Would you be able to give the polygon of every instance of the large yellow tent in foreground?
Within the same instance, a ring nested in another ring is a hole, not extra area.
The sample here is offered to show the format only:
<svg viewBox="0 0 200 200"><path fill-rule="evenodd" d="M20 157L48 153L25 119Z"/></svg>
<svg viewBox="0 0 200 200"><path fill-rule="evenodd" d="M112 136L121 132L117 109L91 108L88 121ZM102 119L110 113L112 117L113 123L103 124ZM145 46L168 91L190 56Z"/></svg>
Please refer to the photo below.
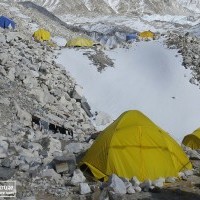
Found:
<svg viewBox="0 0 200 200"><path fill-rule="evenodd" d="M101 133L83 158L80 164L80 168L84 168L88 169L96 179L100 179L107 180L108 176L114 173L121 177L128 178L135 176L141 181L148 179L153 180L162 177L177 176L180 171L193 168L188 158L178 143L166 132L153 123L152 121L139 111L131 110L124 113L110 125Z"/></svg>
<svg viewBox="0 0 200 200"><path fill-rule="evenodd" d="M95 43L91 40L86 38L78 37L73 39L72 39L67 42L66 46L69 47L92 47L94 44Z"/></svg>
<svg viewBox="0 0 200 200"><path fill-rule="evenodd" d="M145 32L141 32L139 35L140 38L147 39L152 39L156 36L155 35L153 32L149 31L143 31Z"/></svg>
<svg viewBox="0 0 200 200"><path fill-rule="evenodd" d="M38 30L34 32L33 36L35 40L40 41L49 41L51 36L50 34L51 33L47 31L44 29L38 29Z"/></svg>
<svg viewBox="0 0 200 200"><path fill-rule="evenodd" d="M200 128L198 128L198 129L193 132L193 133L186 136L184 138L182 142L184 145L189 147L193 149L200 149Z"/></svg>

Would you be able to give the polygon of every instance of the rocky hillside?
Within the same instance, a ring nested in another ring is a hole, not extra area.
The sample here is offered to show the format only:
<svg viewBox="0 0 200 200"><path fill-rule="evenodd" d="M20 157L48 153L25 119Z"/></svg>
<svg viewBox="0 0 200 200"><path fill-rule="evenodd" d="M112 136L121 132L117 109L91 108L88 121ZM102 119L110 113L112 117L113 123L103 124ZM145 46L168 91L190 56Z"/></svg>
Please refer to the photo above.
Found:
<svg viewBox="0 0 200 200"><path fill-rule="evenodd" d="M54 187L45 186L43 181L48 178L61 184L62 181L60 173L64 171L59 167L59 173L55 172L52 166L54 158L59 160L69 160L73 164L70 169L63 169L68 172L72 173L76 166L76 161L75 154L91 146L88 143L90 136L95 130L82 106L84 102L78 102L75 95L75 82L65 70L54 62L55 55L52 48L45 44L37 43L28 39L23 33L6 31L0 28L0 44L1 48L0 61L0 111L0 180L7 180L11 178L18 180L17 187L17 195L19 199L31 195L40 188L51 190L55 193L53 189L60 190L56 184L50 184ZM33 178L36 181L29 181ZM40 176L39 181L36 177ZM67 192L61 189L61 192Z"/></svg>

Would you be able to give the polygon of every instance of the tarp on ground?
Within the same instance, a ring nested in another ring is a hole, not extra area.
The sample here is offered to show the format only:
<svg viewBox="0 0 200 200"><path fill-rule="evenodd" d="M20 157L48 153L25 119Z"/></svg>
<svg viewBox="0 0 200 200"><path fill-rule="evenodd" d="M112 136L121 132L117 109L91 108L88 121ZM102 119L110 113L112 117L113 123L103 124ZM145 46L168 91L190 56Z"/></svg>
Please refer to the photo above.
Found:
<svg viewBox="0 0 200 200"><path fill-rule="evenodd" d="M128 41L135 40L137 37L137 33L133 33L131 34L127 34L126 37L126 41Z"/></svg>

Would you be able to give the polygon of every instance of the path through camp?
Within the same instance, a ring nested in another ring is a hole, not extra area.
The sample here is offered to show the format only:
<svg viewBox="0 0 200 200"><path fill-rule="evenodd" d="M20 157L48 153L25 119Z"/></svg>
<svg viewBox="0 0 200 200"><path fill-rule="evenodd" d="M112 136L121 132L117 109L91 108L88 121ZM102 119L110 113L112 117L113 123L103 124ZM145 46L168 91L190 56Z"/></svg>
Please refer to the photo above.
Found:
<svg viewBox="0 0 200 200"><path fill-rule="evenodd" d="M199 125L199 120L200 116L199 109L200 94L199 89L196 85L192 85L189 81L191 71L185 69L182 65L182 57L178 55L177 50L168 49L163 44L163 40L158 41L140 42L134 44L132 48L128 49L116 49L104 52L116 63L114 68L108 68L100 74L83 53L87 50L63 49L61 54L56 62L63 64L72 75L83 88L85 96L91 106L93 111L99 110L109 114L114 120L124 111L132 109L137 109L143 112L159 126L173 135L175 139L180 141L185 135L194 131Z"/></svg>

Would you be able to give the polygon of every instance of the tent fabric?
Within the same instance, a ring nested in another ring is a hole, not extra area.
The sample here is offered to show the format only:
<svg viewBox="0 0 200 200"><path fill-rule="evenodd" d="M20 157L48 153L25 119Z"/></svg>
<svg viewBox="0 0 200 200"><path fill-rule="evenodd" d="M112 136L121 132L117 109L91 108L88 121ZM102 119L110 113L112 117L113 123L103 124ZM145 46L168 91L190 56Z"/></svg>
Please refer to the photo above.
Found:
<svg viewBox="0 0 200 200"><path fill-rule="evenodd" d="M68 47L92 47L94 44L95 43L91 40L86 38L78 37L76 38L74 38L68 41L66 45Z"/></svg>
<svg viewBox="0 0 200 200"><path fill-rule="evenodd" d="M15 22L12 20L4 16L1 16L0 19L0 27L6 29L4 28L9 28L11 26L14 30L15 28Z"/></svg>
<svg viewBox="0 0 200 200"><path fill-rule="evenodd" d="M51 36L50 34L51 33L44 29L38 29L38 30L34 32L33 36L35 40L40 41L49 41Z"/></svg>
<svg viewBox="0 0 200 200"><path fill-rule="evenodd" d="M124 113L103 131L97 138L91 147L86 153L79 165L80 167L87 166L96 179L100 179L107 180L110 175L114 173L121 177L128 178L135 176L141 181L148 179L154 180L160 177L173 177L178 175L178 172L193 168L188 158L178 143L166 132L160 128L139 111L132 110Z"/></svg>
<svg viewBox="0 0 200 200"><path fill-rule="evenodd" d="M184 145L190 147L192 149L200 149L200 128L196 130L193 132L193 133L186 136L184 138L182 142Z"/></svg>
<svg viewBox="0 0 200 200"><path fill-rule="evenodd" d="M155 35L153 32L149 31L143 31L145 32L141 32L139 35L140 38L146 39L150 38L153 39Z"/></svg>
<svg viewBox="0 0 200 200"><path fill-rule="evenodd" d="M137 33L133 33L135 34L130 34L126 35L126 41L128 41L133 40L137 38Z"/></svg>

